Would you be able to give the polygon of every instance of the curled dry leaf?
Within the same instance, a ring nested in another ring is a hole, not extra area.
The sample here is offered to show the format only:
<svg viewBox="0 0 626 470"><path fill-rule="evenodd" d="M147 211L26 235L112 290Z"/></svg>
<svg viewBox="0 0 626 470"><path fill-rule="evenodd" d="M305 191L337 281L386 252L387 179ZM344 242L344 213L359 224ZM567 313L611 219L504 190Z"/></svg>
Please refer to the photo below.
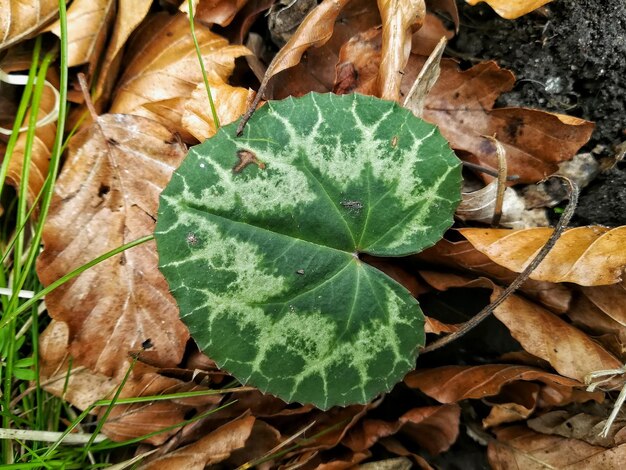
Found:
<svg viewBox="0 0 626 470"><path fill-rule="evenodd" d="M183 127L198 140L202 141L212 136L217 132L204 83L200 83L185 103L181 122ZM224 83L210 83L212 95L218 117L221 125L225 125L235 121L244 113L256 94L253 90L240 87L234 87Z"/></svg>
<svg viewBox="0 0 626 470"><path fill-rule="evenodd" d="M141 470L177 470L183 468L189 470L201 470L210 465L214 465L227 459L233 451L244 447L251 434L255 418L250 416L229 422L195 442L166 455L160 457L140 467Z"/></svg>
<svg viewBox="0 0 626 470"><path fill-rule="evenodd" d="M403 76L411 51L412 35L415 30L422 26L426 13L426 8L424 0L378 0L378 5L382 21L382 38L381 59L377 78L378 88L377 96L387 100L400 101L400 87Z"/></svg>
<svg viewBox="0 0 626 470"><path fill-rule="evenodd" d="M615 249L626 245L626 226L612 229L599 226L573 228L565 231L550 252L538 267L530 275L531 279L553 282L570 282L586 286L594 286L612 284L620 281L626 262L626 250ZM466 229L460 229L460 233L478 250L495 262L515 272L522 272L549 238L552 232L552 228L531 228L522 230Z"/></svg>
<svg viewBox="0 0 626 470"><path fill-rule="evenodd" d="M502 17L508 19L515 19L526 14L531 12L552 1L553 0L466 0L467 3L473 6L479 3L485 2L489 5Z"/></svg>
<svg viewBox="0 0 626 470"><path fill-rule="evenodd" d="M242 7L246 4L248 0L194 0L194 19L208 25L218 24L223 27L228 26ZM183 1L179 7L180 11L187 14L189 13L189 2Z"/></svg>
<svg viewBox="0 0 626 470"><path fill-rule="evenodd" d="M5 49L15 43L26 38L35 33L44 25L58 14L58 0L10 0L3 1L0 10L0 50Z"/></svg>
<svg viewBox="0 0 626 470"><path fill-rule="evenodd" d="M621 362L614 356L584 333L541 306L517 295L511 295L498 307L494 310L494 315L508 328L512 335L526 351L549 362L559 374L583 382L588 374L598 370L615 369L621 367ZM442 290L454 287L479 287L492 289L491 302L500 295L501 289L486 278L472 280L451 274L421 272L422 276L435 288Z"/></svg>
<svg viewBox="0 0 626 470"><path fill-rule="evenodd" d="M626 443L610 449L598 446L594 446L580 440L540 434L533 431L524 426L511 426L496 431L496 439L489 442L488 457L491 467L496 470L505 470L516 468L527 470L564 469L572 470L607 469L614 469L621 468L626 458Z"/></svg>
<svg viewBox="0 0 626 470"><path fill-rule="evenodd" d="M186 138L191 138L181 125L181 121L185 104L199 84L204 83L186 15L180 13L173 16L165 15L157 15L142 31L135 39L132 57L119 82L110 112L139 115L156 120L170 129L178 131ZM213 83L225 83L233 70L235 58L248 54L248 49L239 45L229 45L226 39L212 32L204 26L197 24L195 30L209 80Z"/></svg>
<svg viewBox="0 0 626 470"><path fill-rule="evenodd" d="M141 117L125 115L105 115L71 140L69 157L55 187L55 192L43 235L44 250L38 259L37 271L42 283L47 285L76 268L113 249L153 232L159 194L184 156L185 150L172 133L155 122ZM174 299L170 296L167 284L157 268L157 254L152 241L136 247L99 264L47 295L46 302L50 315L57 320L67 322L70 330L70 351L77 365L84 365L99 373L114 377L124 373L124 363L130 350L138 350L147 338L155 346L142 354L147 361L158 367L172 367L180 362L188 336L187 330L180 321Z"/></svg>
<svg viewBox="0 0 626 470"><path fill-rule="evenodd" d="M95 69L99 58L104 48L109 26L115 14L116 0L74 0L69 7L67 13L68 49L68 67L89 63L90 75ZM59 22L58 20L47 29L59 37L61 35Z"/></svg>
<svg viewBox="0 0 626 470"><path fill-rule="evenodd" d="M50 154L54 141L57 127L55 122L36 128L31 155L31 166L28 181L28 200L29 204L33 203L42 188L47 176L49 165ZM24 159L24 152L27 138L26 133L22 133L18 138L16 145L13 151L7 172L7 182L17 189L20 184ZM57 97L49 87L44 87L38 111L38 118L39 120L51 113L56 104ZM28 122L31 112L29 110L24 122Z"/></svg>
<svg viewBox="0 0 626 470"><path fill-rule="evenodd" d="M370 448L381 439L400 433L428 451L432 455L436 455L449 449L456 440L459 432L460 416L461 409L457 404L416 408L405 413L396 420L392 422L375 419L365 419L349 432L342 444L357 452L366 450Z"/></svg>

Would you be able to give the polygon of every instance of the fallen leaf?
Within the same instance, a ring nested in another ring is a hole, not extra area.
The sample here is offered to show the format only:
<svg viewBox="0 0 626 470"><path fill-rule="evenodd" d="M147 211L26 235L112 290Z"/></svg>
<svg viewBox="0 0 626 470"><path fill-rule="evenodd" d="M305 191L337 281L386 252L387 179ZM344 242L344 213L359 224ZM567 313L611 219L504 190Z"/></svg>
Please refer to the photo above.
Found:
<svg viewBox="0 0 626 470"><path fill-rule="evenodd" d="M225 424L211 433L195 442L166 455L159 457L139 468L143 470L177 470L183 468L190 470L202 470L207 466L216 464L225 460L236 450L244 447L251 434L255 419L252 415Z"/></svg>
<svg viewBox="0 0 626 470"><path fill-rule="evenodd" d="M204 83L200 83L192 93L189 99L185 101L181 123L184 128L199 141L203 141L217 133L206 89ZM235 121L244 113L256 94L253 90L240 87L234 87L224 83L210 83L211 92L220 124L225 125Z"/></svg>
<svg viewBox="0 0 626 470"><path fill-rule="evenodd" d="M626 344L626 330L624 323L623 311L624 307L621 302L623 293L623 287L624 280L620 283L609 286L600 286L583 288L584 290L577 298L568 312L568 316L574 324L590 331L595 334L607 334L616 336L622 344Z"/></svg>
<svg viewBox="0 0 626 470"><path fill-rule="evenodd" d="M455 26L455 29L458 31L460 23L458 8L455 0L427 0L426 2L429 11L440 11L448 14Z"/></svg>
<svg viewBox="0 0 626 470"><path fill-rule="evenodd" d="M486 428L497 426L505 423L509 423L526 420L536 409L540 392L542 387L538 384L530 382L515 382L504 385L498 396L492 399L485 399L485 403L492 406L488 416L482 420L483 427Z"/></svg>
<svg viewBox="0 0 626 470"><path fill-rule="evenodd" d="M133 114L150 118L160 122L169 129L179 131L184 138L190 139L181 124L185 103L199 84L204 83L186 15L181 13L174 15L158 15L136 36L131 54L131 58L118 85L111 108L112 113ZM227 40L209 30L201 24L197 24L195 30L209 81L215 83L225 83L233 70L235 58L249 53L248 49L239 45L229 45Z"/></svg>
<svg viewBox="0 0 626 470"><path fill-rule="evenodd" d="M495 10L497 14L506 19L515 19L526 14L531 12L544 5L551 2L553 0L465 0L468 4L473 6L479 3L485 2Z"/></svg>
<svg viewBox="0 0 626 470"><path fill-rule="evenodd" d="M58 14L58 0L4 0L0 9L0 50L5 49L14 44L35 34L44 25Z"/></svg>
<svg viewBox="0 0 626 470"><path fill-rule="evenodd" d="M609 286L582 287L581 290L586 297L599 309L614 321L621 325L622 327L626 326L626 278L620 282Z"/></svg>
<svg viewBox="0 0 626 470"><path fill-rule="evenodd" d="M405 382L410 388L417 388L427 395L444 404L456 403L461 400L468 399L480 399L499 394L505 385L519 381L536 381L569 389L584 386L580 382L535 368L524 366L501 364L492 364L477 366L444 366L432 369L419 369L406 375Z"/></svg>
<svg viewBox="0 0 626 470"><path fill-rule="evenodd" d="M68 52L68 66L71 67L88 63L90 76L97 66L97 62L104 48L109 26L115 14L116 8L116 0L74 0L67 10ZM46 29L60 38L61 33L59 20Z"/></svg>
<svg viewBox="0 0 626 470"><path fill-rule="evenodd" d="M433 469L423 457L414 453L410 451L396 439L392 437L388 438L385 438L380 441L381 446L393 454L407 457L411 458L418 467L419 468L425 470L431 470Z"/></svg>
<svg viewBox="0 0 626 470"><path fill-rule="evenodd" d="M333 456L331 460L325 463L321 463L314 469L319 470L346 470L353 469L355 465L371 456L370 452L363 452L355 453L347 452L348 455L345 455L338 457Z"/></svg>
<svg viewBox="0 0 626 470"><path fill-rule="evenodd" d="M621 367L621 362L601 346L584 333L541 306L517 295L510 295L501 305L494 310L494 316L503 323L526 351L549 362L559 374L583 382L588 374L597 370L614 369ZM443 290L454 287L477 287L493 289L491 301L500 295L501 289L486 278L472 280L451 274L421 272L423 278L436 288Z"/></svg>
<svg viewBox="0 0 626 470"><path fill-rule="evenodd" d="M624 246L626 242L626 227L609 228L598 226L572 228L565 231L545 258L531 274L530 279L553 282L571 282L586 286L594 286L610 284L619 282L626 263L626 250L616 250L615 246ZM459 232L478 250L495 262L515 272L521 272L530 262L552 234L552 228L531 228L522 230L477 229L460 229Z"/></svg>
<svg viewBox="0 0 626 470"><path fill-rule="evenodd" d="M54 142L57 126L55 121L51 123L36 128L31 155L31 162L28 183L28 203L32 204L41 190L47 177L51 150ZM8 183L18 190L21 181L27 135L24 131L19 136L12 154L6 177ZM57 97L50 87L46 86L43 90L38 112L38 121L52 112L55 106L58 106ZM26 115L24 123L28 122L31 112L30 110Z"/></svg>
<svg viewBox="0 0 626 470"><path fill-rule="evenodd" d="M209 26L217 24L223 27L228 26L233 20L241 8L246 4L248 0L194 0L194 19ZM189 14L189 4L186 0L179 6L179 11Z"/></svg>
<svg viewBox="0 0 626 470"><path fill-rule="evenodd" d="M412 111L417 117L421 117L422 115L427 96L436 82L440 74L440 69L439 64L447 42L443 36L435 47L423 66L414 83L403 101L403 106Z"/></svg>
<svg viewBox="0 0 626 470"><path fill-rule="evenodd" d="M427 57L432 53L442 38L451 39L455 33L446 28L443 22L439 17L432 13L426 13L424 20L424 24L413 34L412 38L411 53ZM451 2L452 5L456 6L455 2Z"/></svg>
<svg viewBox="0 0 626 470"><path fill-rule="evenodd" d="M400 433L428 451L432 455L436 455L449 449L456 440L459 432L460 416L461 409L457 404L449 405L415 408L405 413L394 421L386 421L378 419L365 419L349 432L349 433L341 443L357 453L371 448L380 439Z"/></svg>
<svg viewBox="0 0 626 470"><path fill-rule="evenodd" d="M605 438L601 434L611 409L602 409L603 414L599 415L586 412L581 412L565 410L556 410L548 412L536 418L528 420L527 424L530 429L545 434L555 435L582 440L592 445L596 445L606 447L612 447L616 445L624 444L624 435L620 436L620 440L616 441L616 434L626 426L626 420L622 419L617 419L611 427L609 434Z"/></svg>
<svg viewBox="0 0 626 470"><path fill-rule="evenodd" d="M42 283L47 285L76 268L108 251L153 232L159 194L184 156L185 150L172 133L157 123L137 116L119 115L104 115L71 140L69 157L55 187L55 193L43 235L44 250L38 259L37 271ZM157 256L153 242L136 247L99 264L47 295L46 302L49 313L54 319L67 322L70 330L70 351L76 362L108 376L115 377L124 372L124 364L129 351L139 349L147 338L155 346L143 354L149 362L160 367L173 367L180 362L189 333L178 318L178 310L165 280L157 269Z"/></svg>
<svg viewBox="0 0 626 470"><path fill-rule="evenodd" d="M626 458L626 443L611 449L591 445L579 440L541 434L535 432L523 426L513 426L496 431L497 439L490 442L488 448L488 457L490 465L496 470L507 470L513 468L528 470L562 469L575 470L606 469L621 468Z"/></svg>
<svg viewBox="0 0 626 470"><path fill-rule="evenodd" d="M410 56L412 37L413 32L422 26L426 13L426 8L424 0L378 0L378 5L382 21L382 37L381 58L377 80L378 90L377 96L387 100L400 101L400 87L404 71Z"/></svg>

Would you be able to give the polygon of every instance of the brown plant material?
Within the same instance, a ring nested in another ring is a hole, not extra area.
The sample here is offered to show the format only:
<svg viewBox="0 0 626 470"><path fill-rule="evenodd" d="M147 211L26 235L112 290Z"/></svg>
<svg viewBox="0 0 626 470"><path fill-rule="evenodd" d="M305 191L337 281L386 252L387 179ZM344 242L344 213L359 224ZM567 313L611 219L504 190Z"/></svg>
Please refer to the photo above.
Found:
<svg viewBox="0 0 626 470"><path fill-rule="evenodd" d="M426 8L424 0L378 0L378 5L382 21L382 37L381 58L377 80L378 90L377 96L389 100L400 101L400 87L404 71L411 52L412 34L422 26L426 13Z"/></svg>
<svg viewBox="0 0 626 470"><path fill-rule="evenodd" d="M447 29L441 19L433 13L426 13L424 20L424 25L413 34L412 39L411 52L414 54L427 57L434 51L440 41L444 38L448 40L454 36L454 32ZM452 0L452 5L457 6Z"/></svg>
<svg viewBox="0 0 626 470"><path fill-rule="evenodd" d="M405 413L396 420L392 422L375 419L365 419L349 432L342 444L357 452L369 449L381 439L400 433L428 451L432 455L436 455L449 449L458 437L461 411L459 405L449 405L415 408Z"/></svg>
<svg viewBox="0 0 626 470"><path fill-rule="evenodd" d="M202 470L207 466L213 465L228 459L233 452L244 447L251 435L255 419L252 415L225 424L219 428L195 442L156 459L140 467L141 470L176 470L184 468L190 470Z"/></svg>
<svg viewBox="0 0 626 470"><path fill-rule="evenodd" d="M559 374L583 382L589 373L599 370L620 368L621 363L618 359L584 333L544 308L520 296L511 295L498 307L494 310L494 315L508 328L512 335L526 351L549 362ZM480 287L493 289L491 297L492 301L500 295L500 288L488 280L483 278L472 280L457 275L436 273L422 273L423 277L434 287L440 290L456 287Z"/></svg>
<svg viewBox="0 0 626 470"><path fill-rule="evenodd" d="M38 127L35 131L35 135L31 152L31 162L28 183L28 202L32 205L43 186L47 176L51 151L54 141L57 127L56 122ZM27 137L25 131L19 136L10 161L7 172L7 182L18 190L22 176L22 172L24 160L24 154ZM38 111L38 120L42 119L52 111L55 105L56 98L52 90L47 85L43 90ZM25 118L25 123L27 123L32 111L29 111Z"/></svg>
<svg viewBox="0 0 626 470"><path fill-rule="evenodd" d="M501 266L479 251L468 240L452 241L442 239L432 247L414 256L420 260L435 265L442 265L455 269L459 269L488 276L501 284L509 284L516 278L516 273ZM519 290L559 313L564 313L570 308L572 293L565 285L529 279L521 286Z"/></svg>
<svg viewBox="0 0 626 470"><path fill-rule="evenodd" d="M194 0L194 19L209 26L217 24L223 27L227 26L232 22L236 15L247 2L249 0ZM180 4L179 11L189 14L189 8L187 0Z"/></svg>
<svg viewBox="0 0 626 470"><path fill-rule="evenodd" d="M198 140L202 141L214 135L217 131L204 83L200 83L185 103L181 123L184 128ZM239 118L245 111L254 98L255 94L253 90L240 87L234 87L224 83L210 83L212 95L220 125L225 125L233 122Z"/></svg>
<svg viewBox="0 0 626 470"><path fill-rule="evenodd" d="M465 0L468 4L473 6L479 3L485 2L495 10L497 14L506 19L515 19L526 14L531 12L552 1L553 0L471 0Z"/></svg>
<svg viewBox="0 0 626 470"><path fill-rule="evenodd" d="M73 0L67 11L68 53L68 67L89 63L90 75L95 69L99 58L104 48L109 26L115 14L117 1L111 0ZM60 24L58 20L47 29L60 38Z"/></svg>
<svg viewBox="0 0 626 470"><path fill-rule="evenodd" d="M9 0L3 2L0 11L0 51L24 39L26 39L38 31L44 25L58 14L58 0Z"/></svg>
<svg viewBox="0 0 626 470"><path fill-rule="evenodd" d="M133 114L151 118L161 123L171 130L180 132L183 137L193 140L182 126L181 122L184 112L185 104L199 84L204 83L190 31L187 16L181 13L174 16L164 15L157 15L142 31L135 39L131 53L131 59L118 83L111 109L113 113ZM196 24L195 31L210 83L225 83L233 71L235 58L248 54L248 49L239 45L229 45L227 41L200 24Z"/></svg>
<svg viewBox="0 0 626 470"><path fill-rule="evenodd" d="M512 426L496 431L497 439L490 442L488 448L488 457L491 467L496 470L507 470L513 468L528 470L542 470L555 468L573 470L607 469L620 468L626 458L626 443L610 449L598 446L594 446L579 440L541 434L535 432L523 426Z"/></svg>
<svg viewBox="0 0 626 470"><path fill-rule="evenodd" d="M539 266L531 274L531 279L553 282L571 282L586 286L594 286L612 284L620 281L622 272L626 264L626 250L615 250L615 247L626 245L626 227L610 228L596 226L575 228L565 231L551 251ZM553 231L549 228L533 228L520 230L461 229L460 233L478 250L495 262L515 272L521 272L547 240Z"/></svg>
<svg viewBox="0 0 626 470"><path fill-rule="evenodd" d="M43 235L44 250L38 259L37 272L43 284L47 285L74 269L115 248L153 232L159 195L185 154L185 150L172 133L157 123L137 116L119 115L103 115L94 124L75 136L70 143L70 155L55 187L55 193ZM142 342L149 339L154 347L143 353L146 361L158 367L172 367L180 362L188 336L187 330L180 321L174 299L170 296L167 284L157 267L157 254L153 241L136 247L99 264L47 295L46 302L49 313L54 319L67 322L70 332L70 352L76 362L108 376L115 377L124 372L124 363L129 351L141 349Z"/></svg>

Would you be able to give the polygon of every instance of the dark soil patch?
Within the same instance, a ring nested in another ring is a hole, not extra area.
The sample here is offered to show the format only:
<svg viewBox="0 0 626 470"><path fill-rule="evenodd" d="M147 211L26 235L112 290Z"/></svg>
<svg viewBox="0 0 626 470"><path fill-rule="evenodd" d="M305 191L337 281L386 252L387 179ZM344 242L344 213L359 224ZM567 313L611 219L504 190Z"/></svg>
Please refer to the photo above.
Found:
<svg viewBox="0 0 626 470"><path fill-rule="evenodd" d="M500 98L496 105L532 107L577 116L596 122L596 129L586 149L590 150L598 145L603 146L600 155L609 156L613 153L612 147L623 140L626 128L626 14L626 3L622 0L557 0L538 11L513 21L501 19L486 4L470 8L463 1L458 2L462 23L458 37L451 43L451 47L467 64L482 60L493 59L516 74L517 81L514 89ZM600 177L583 193L577 215L577 223L584 224L625 225L626 218L626 175L623 169L616 168Z"/></svg>

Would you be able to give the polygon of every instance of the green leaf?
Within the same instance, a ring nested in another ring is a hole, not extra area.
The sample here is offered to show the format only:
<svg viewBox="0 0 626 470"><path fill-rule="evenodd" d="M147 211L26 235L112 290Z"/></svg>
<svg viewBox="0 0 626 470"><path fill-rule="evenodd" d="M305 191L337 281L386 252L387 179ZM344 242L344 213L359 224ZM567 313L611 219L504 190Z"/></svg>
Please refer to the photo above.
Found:
<svg viewBox="0 0 626 470"><path fill-rule="evenodd" d="M461 165L436 127L419 119L395 103L357 94L340 96L313 93L300 98L268 103L256 112L240 138L235 136L236 123L221 128L217 135L192 149L162 194L155 236L162 270L179 305L181 316L201 349L238 379L290 402L312 403L321 408L364 402L389 389L414 367L418 350L424 343L423 315L411 293L390 278L358 258L362 252L377 256L405 256L433 245L452 224L453 213L460 199Z"/></svg>

